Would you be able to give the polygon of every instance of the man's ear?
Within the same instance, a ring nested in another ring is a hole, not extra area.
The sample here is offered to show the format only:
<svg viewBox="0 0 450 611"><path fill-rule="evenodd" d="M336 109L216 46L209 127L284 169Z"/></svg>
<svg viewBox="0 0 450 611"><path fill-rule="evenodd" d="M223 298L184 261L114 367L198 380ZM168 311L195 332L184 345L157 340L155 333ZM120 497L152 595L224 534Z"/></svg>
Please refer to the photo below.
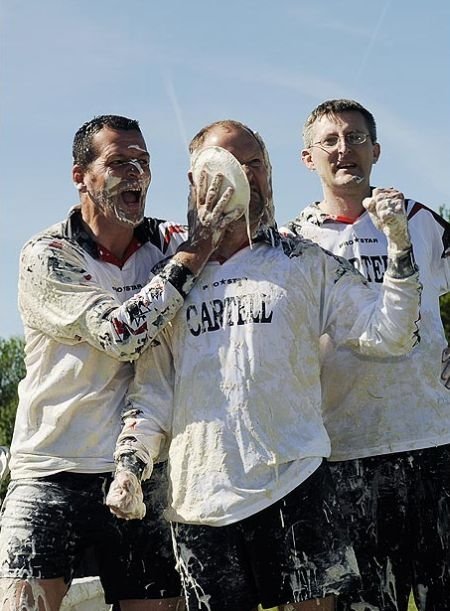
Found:
<svg viewBox="0 0 450 611"><path fill-rule="evenodd" d="M88 190L84 182L85 171L79 164L75 164L72 168L72 179L77 190L81 193L84 193Z"/></svg>
<svg viewBox="0 0 450 611"><path fill-rule="evenodd" d="M373 161L374 165L378 160L380 156L381 150L380 144L379 143L375 143L373 146Z"/></svg>
<svg viewBox="0 0 450 611"><path fill-rule="evenodd" d="M310 150L311 149L303 149L301 152L301 158L306 167L311 171L315 171L315 166L312 157Z"/></svg>

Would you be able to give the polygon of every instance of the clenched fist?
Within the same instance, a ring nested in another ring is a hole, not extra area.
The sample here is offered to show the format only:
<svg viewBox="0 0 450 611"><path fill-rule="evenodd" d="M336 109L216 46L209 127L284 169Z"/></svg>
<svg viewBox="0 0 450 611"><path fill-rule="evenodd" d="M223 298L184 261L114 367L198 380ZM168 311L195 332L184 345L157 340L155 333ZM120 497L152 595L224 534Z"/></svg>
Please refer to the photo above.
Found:
<svg viewBox="0 0 450 611"><path fill-rule="evenodd" d="M111 512L118 517L128 520L135 519L141 519L145 516L146 508L143 499L143 495L141 483L135 474L127 470L120 470L116 472L105 501Z"/></svg>
<svg viewBox="0 0 450 611"><path fill-rule="evenodd" d="M404 202L404 195L396 189L390 188L375 188L371 197L365 198L362 203L368 212L375 226L385 234L388 242L388 250L389 254L394 254L406 251L411 245Z"/></svg>

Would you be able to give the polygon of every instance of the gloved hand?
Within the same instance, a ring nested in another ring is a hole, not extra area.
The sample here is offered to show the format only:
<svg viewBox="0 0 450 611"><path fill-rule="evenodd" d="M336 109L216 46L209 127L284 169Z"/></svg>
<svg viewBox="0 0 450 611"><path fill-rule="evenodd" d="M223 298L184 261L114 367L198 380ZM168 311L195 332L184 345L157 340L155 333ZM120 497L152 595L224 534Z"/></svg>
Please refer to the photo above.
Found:
<svg viewBox="0 0 450 611"><path fill-rule="evenodd" d="M142 519L146 513L146 507L143 501L143 495L141 483L136 474L124 468L116 471L114 478L111 484L105 501L111 512L118 517L126 520L137 519Z"/></svg>
<svg viewBox="0 0 450 611"><path fill-rule="evenodd" d="M146 507L143 500L142 479L149 479L153 468L153 464L150 457L146 457L146 461L140 458L137 451L127 448L119 447L115 453L116 467L115 474L106 498L105 503L113 514L120 518L128 520L133 519L142 519L146 513Z"/></svg>
<svg viewBox="0 0 450 611"><path fill-rule="evenodd" d="M375 188L371 197L365 198L362 203L368 212L375 226L385 234L388 242L388 255L393 256L402 253L411 248L410 235L409 237L408 225L404 202L404 195L396 189L390 188Z"/></svg>
<svg viewBox="0 0 450 611"><path fill-rule="evenodd" d="M216 173L208 184L209 177L207 171L203 169L200 173L199 185L191 185L188 212L189 238L188 242L192 245L196 245L205 241L210 241L212 249L216 247L222 238L228 226L242 215L242 210L238 209L229 210L229 203L234 193L234 188L228 185L222 193L223 174Z"/></svg>

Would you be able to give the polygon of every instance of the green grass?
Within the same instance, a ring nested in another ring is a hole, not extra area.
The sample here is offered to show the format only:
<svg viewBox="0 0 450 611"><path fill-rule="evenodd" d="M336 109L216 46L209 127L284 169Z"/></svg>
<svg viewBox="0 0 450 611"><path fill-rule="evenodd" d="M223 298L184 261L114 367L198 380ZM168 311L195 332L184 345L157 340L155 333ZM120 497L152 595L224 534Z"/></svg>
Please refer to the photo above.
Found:
<svg viewBox="0 0 450 611"><path fill-rule="evenodd" d="M411 595L409 602L408 611L417 611L417 607L416 607L412 598L412 596Z"/></svg>

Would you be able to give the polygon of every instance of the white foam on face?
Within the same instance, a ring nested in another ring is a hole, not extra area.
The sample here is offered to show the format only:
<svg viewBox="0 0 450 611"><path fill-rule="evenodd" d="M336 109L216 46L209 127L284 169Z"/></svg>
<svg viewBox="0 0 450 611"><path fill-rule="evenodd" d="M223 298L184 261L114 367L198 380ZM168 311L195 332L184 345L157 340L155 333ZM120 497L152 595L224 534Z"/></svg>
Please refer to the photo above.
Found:
<svg viewBox="0 0 450 611"><path fill-rule="evenodd" d="M131 164L132 166L136 168L140 175L141 175L145 172L144 171L141 165L141 160L137 159L129 159L127 163Z"/></svg>
<svg viewBox="0 0 450 611"><path fill-rule="evenodd" d="M148 151L140 146L136 144L132 145L129 145L128 148L130 149L134 149L144 153L148 153Z"/></svg>
<svg viewBox="0 0 450 611"><path fill-rule="evenodd" d="M112 209L118 220L134 226L141 222L144 214L144 205L139 218L134 220L128 218L125 212L120 207L119 197L120 193L118 187L123 179L112 174L108 171L105 181L104 192L104 204L108 205L109 208ZM139 164L138 170L141 175L143 172ZM141 189L145 188L142 184Z"/></svg>
<svg viewBox="0 0 450 611"><path fill-rule="evenodd" d="M224 210L225 213L236 213L236 218L245 217L248 238L251 245L251 235L249 213L249 206L251 193L249 183L246 174L238 160L227 150L221 147L216 146L212 146L201 149L193 154L191 161L191 168L194 184L199 186L201 172L206 171L208 178L208 187L210 186L214 176L219 173L224 176L220 190L220 197L229 186L233 187L234 192Z"/></svg>
<svg viewBox="0 0 450 611"><path fill-rule="evenodd" d="M117 186L121 183L122 179L109 173L107 174L105 181L105 190L108 196L113 195L115 195L115 193Z"/></svg>

